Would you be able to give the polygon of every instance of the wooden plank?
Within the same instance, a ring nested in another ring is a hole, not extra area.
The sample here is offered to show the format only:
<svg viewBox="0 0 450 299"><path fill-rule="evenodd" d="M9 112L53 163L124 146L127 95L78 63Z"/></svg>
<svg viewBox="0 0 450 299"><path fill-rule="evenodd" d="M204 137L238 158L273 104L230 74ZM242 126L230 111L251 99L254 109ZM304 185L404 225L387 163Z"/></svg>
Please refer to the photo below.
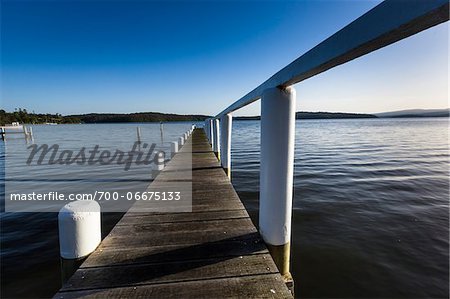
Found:
<svg viewBox="0 0 450 299"><path fill-rule="evenodd" d="M230 185L222 184L224 185L217 185L217 189L205 189L212 185L209 183L205 183L193 182L192 187L192 212L209 211L234 210L240 210L245 208L241 201L239 200L235 191ZM136 213L141 213L149 208L145 202L138 202L129 209L129 213L135 214ZM151 190L160 190L164 191L167 188L161 185L159 187ZM171 184L166 186L172 186Z"/></svg>
<svg viewBox="0 0 450 299"><path fill-rule="evenodd" d="M183 261L156 263L147 264L143 263L129 265L125 265L79 269L62 289L62 291L77 290L96 288L113 287L134 286L138 285L199 280L266 274L274 274L279 272L269 254L260 254L258 255L246 255L238 257L224 257L209 259L204 259L189 261Z"/></svg>
<svg viewBox="0 0 450 299"><path fill-rule="evenodd" d="M249 234L255 233L258 231L254 227L250 229L239 227L226 227L228 228L220 227L218 229L205 231L172 231L160 232L156 231L151 234L144 234L137 236L139 237L123 234L123 230L119 230L121 234L116 234L114 230L110 232L107 238L102 242L102 246L107 247L122 247L126 246L130 248L135 248L139 247L152 246L175 245L179 244L184 245L198 244L203 242L220 242L228 240L238 240Z"/></svg>
<svg viewBox="0 0 450 299"><path fill-rule="evenodd" d="M211 183L211 182L229 185L229 180L225 175L224 177L224 172L222 168L218 166L217 167L213 167L207 166L209 167L197 167L193 169L181 171L172 171L168 170L160 173L155 181L159 182L160 181L168 181L191 180L192 178L193 172L195 172L196 182L204 182Z"/></svg>
<svg viewBox="0 0 450 299"><path fill-rule="evenodd" d="M220 211L225 210L241 210L245 208L243 204L239 202L233 201L229 201L224 198L222 202L218 202L218 200L214 200L201 202L194 201L192 205L192 212ZM159 209L152 210L151 207L145 206L144 205L142 209L136 208L136 204L131 207L129 213L132 214L139 214L143 211L151 212L150 211L161 213L161 208ZM162 208L167 211L179 211L178 207L179 208L183 208L184 206L173 207L173 209L168 209L170 208L166 206ZM224 197L218 194L217 199L221 199Z"/></svg>
<svg viewBox="0 0 450 299"><path fill-rule="evenodd" d="M156 234L166 234L174 232L180 233L187 232L198 232L202 234L206 234L218 232L226 234L227 231L243 231L243 228L251 227L253 225L249 217L245 218L227 219L220 220L202 221L156 223L146 224L141 223L137 224L124 226L120 225L116 226L111 232L111 236L117 235L129 237L140 236L144 235L154 239Z"/></svg>
<svg viewBox="0 0 450 299"><path fill-rule="evenodd" d="M280 282L280 278L279 274L265 274L263 275L234 277L230 278L183 282L162 284L158 285L142 285L129 287L109 288L91 289L82 291L62 292L58 294L55 298L65 299L76 298L155 298L202 298L207 299L214 298L218 299L227 298L291 298L289 291ZM198 290L206 290L203 292Z"/></svg>
<svg viewBox="0 0 450 299"><path fill-rule="evenodd" d="M231 202L212 202L194 203L192 207L192 212L216 212L226 210L241 210L245 209L244 205L242 203L230 201ZM136 212L132 212L129 214L137 214L135 215L141 214L140 210L139 208ZM161 210L154 210L152 211L155 212L150 214L158 213L162 213ZM144 207L143 211L150 211L150 209L146 209L146 207ZM176 207L173 207L175 208L167 211L176 211ZM183 213L185 212L181 212L179 213Z"/></svg>
<svg viewBox="0 0 450 299"><path fill-rule="evenodd" d="M127 217L118 223L117 226L124 226L136 224L149 224L156 223L154 224L166 223L181 222L200 221L221 220L225 219L244 218L249 216L246 210L242 209L243 210L230 210L210 211L202 212L180 213L166 214L168 213L158 214L154 214L150 215L146 214L142 215L134 215L134 217Z"/></svg>
<svg viewBox="0 0 450 299"><path fill-rule="evenodd" d="M219 257L232 256L237 256L266 253L268 252L262 240L257 233L255 233L232 239L215 242L200 243L189 245L184 244L176 245L172 244L168 245L155 246L135 247L131 251L129 248L117 247L108 247L102 246L83 263L82 268L96 267L112 265L163 262L167 261L194 260Z"/></svg>

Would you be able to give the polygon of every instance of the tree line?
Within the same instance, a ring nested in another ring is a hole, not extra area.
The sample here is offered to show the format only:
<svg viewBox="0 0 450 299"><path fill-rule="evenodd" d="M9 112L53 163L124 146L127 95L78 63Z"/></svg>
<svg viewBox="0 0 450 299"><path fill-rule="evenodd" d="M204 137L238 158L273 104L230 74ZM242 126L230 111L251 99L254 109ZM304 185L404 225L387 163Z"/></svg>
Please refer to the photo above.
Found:
<svg viewBox="0 0 450 299"><path fill-rule="evenodd" d="M124 114L116 114L96 113L64 116L58 113L52 114L46 114L30 112L22 108L18 108L13 112L7 112L4 110L0 109L0 124L3 125L10 124L14 122L29 124L58 123L56 124L81 123L109 123L132 122L159 122L182 121L202 121L209 117L205 115L187 115L169 114L153 112L148 112Z"/></svg>
<svg viewBox="0 0 450 299"><path fill-rule="evenodd" d="M53 114L47 113L48 114L30 112L23 108L18 108L13 112L7 112L0 108L0 124L3 125L11 124L12 122L16 122L30 124L55 123L80 123L81 121L79 118L62 116L61 114L57 113Z"/></svg>

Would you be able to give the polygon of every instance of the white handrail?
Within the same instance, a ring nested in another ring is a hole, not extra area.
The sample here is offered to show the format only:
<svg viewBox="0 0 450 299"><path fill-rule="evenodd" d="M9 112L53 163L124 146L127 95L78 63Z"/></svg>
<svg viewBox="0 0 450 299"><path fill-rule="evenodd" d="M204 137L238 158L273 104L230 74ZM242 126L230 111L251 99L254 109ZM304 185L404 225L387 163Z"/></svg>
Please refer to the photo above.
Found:
<svg viewBox="0 0 450 299"><path fill-rule="evenodd" d="M265 89L277 87L286 87L304 80L344 63L396 42L424 30L449 20L449 0L386 0L330 37L289 64L263 83L218 114L216 118L237 110L259 99Z"/></svg>

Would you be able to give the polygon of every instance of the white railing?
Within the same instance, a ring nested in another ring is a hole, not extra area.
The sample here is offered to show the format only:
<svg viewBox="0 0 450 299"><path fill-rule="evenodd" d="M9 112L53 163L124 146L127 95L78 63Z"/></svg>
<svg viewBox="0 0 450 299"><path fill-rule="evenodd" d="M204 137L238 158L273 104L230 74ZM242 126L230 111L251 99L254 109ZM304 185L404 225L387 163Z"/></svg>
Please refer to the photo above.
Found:
<svg viewBox="0 0 450 299"><path fill-rule="evenodd" d="M230 176L231 162L231 113L261 98L261 148L260 189L260 211L259 222L260 232L270 251L280 271L286 280L290 280L289 267L289 256L291 232L291 216L293 181L293 162L295 131L295 90L290 86L325 71L444 22L449 21L449 0L386 0L295 60L257 87L212 118L205 121L205 131L215 153L221 160L222 166Z"/></svg>

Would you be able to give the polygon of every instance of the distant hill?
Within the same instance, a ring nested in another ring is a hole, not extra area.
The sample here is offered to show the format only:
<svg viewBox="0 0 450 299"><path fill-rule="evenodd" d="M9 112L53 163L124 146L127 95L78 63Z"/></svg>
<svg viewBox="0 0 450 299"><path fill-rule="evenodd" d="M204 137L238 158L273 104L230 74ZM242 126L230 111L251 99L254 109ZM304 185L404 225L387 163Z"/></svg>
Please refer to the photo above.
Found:
<svg viewBox="0 0 450 299"><path fill-rule="evenodd" d="M19 108L12 112L7 112L0 108L0 125L6 125L15 122L31 124L54 123L80 123L80 119L67 116L63 116L58 113L53 114L47 113L36 113L27 111L27 109Z"/></svg>
<svg viewBox="0 0 450 299"><path fill-rule="evenodd" d="M140 112L142 113L119 114L112 114L96 113L76 115L70 115L64 117L75 118L80 119L84 123L107 123L140 122L160 122L183 121L202 121L209 117L205 115L187 115L169 114L154 112Z"/></svg>
<svg viewBox="0 0 450 299"><path fill-rule="evenodd" d="M301 112L296 112L296 119L340 119L363 118L377 118L377 116L370 114L349 113L333 112L305 112L299 111ZM235 117L235 119L240 120L260 120L260 116L251 116L247 117Z"/></svg>
<svg viewBox="0 0 450 299"><path fill-rule="evenodd" d="M377 118L377 116L370 114L351 113L331 112L297 112L296 115L296 119L339 119L360 118Z"/></svg>
<svg viewBox="0 0 450 299"><path fill-rule="evenodd" d="M450 109L411 109L407 110L370 114L351 113L329 112L296 112L296 119L342 119L365 118L397 118L420 117L450 117ZM260 120L260 116L247 116L242 117L235 117L235 119L240 120Z"/></svg>
<svg viewBox="0 0 450 299"><path fill-rule="evenodd" d="M0 108L0 125L10 124L13 122L32 124L53 123L61 124L72 123L108 123L131 122L160 122L183 121L202 121L211 116L201 115L187 115L169 114L154 112L148 112L124 114L101 113L97 113L73 115L68 115L64 116L58 113L54 114L47 114L28 112L27 109L18 108L13 112L7 112Z"/></svg>
<svg viewBox="0 0 450 299"><path fill-rule="evenodd" d="M418 117L449 117L450 115L450 109L408 109L410 110L405 110L389 112L380 113L374 114L378 117L383 118L397 118Z"/></svg>

